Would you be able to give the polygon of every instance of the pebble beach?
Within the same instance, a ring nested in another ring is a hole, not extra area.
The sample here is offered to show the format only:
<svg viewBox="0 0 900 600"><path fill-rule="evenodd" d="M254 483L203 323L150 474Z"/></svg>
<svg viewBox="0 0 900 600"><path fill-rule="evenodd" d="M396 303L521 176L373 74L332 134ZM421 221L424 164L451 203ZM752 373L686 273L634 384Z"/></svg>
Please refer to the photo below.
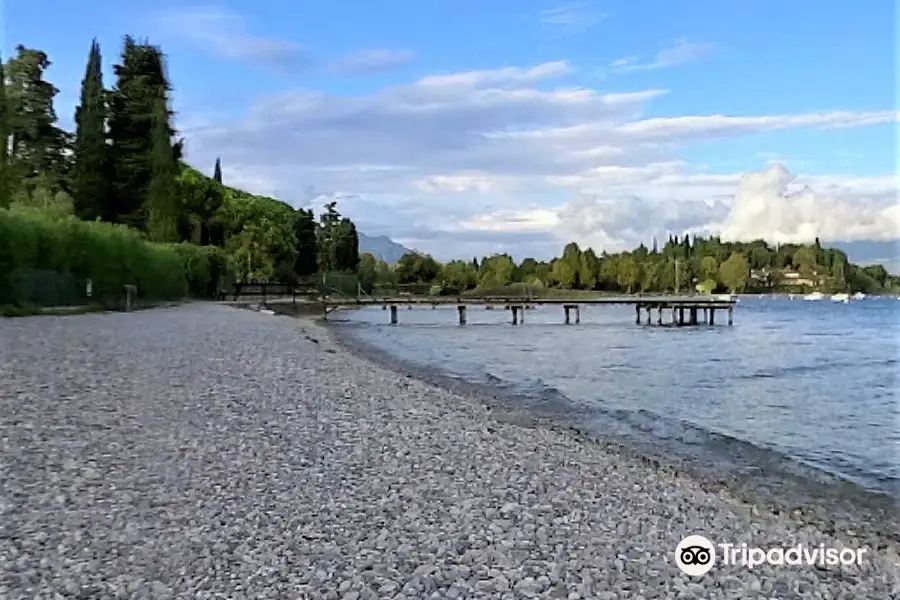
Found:
<svg viewBox="0 0 900 600"><path fill-rule="evenodd" d="M272 315L215 304L199 303L127 313L0 319L0 599L190 599L551 598L571 599L753 598L900 599L900 546L890 524L861 531L820 520L813 522L745 500L729 489L630 451L504 410L477 394L450 389L372 361L341 344L329 329L312 319ZM674 549L690 534L762 548L794 546L868 548L860 566L717 565L700 579L683 574L675 564Z"/></svg>

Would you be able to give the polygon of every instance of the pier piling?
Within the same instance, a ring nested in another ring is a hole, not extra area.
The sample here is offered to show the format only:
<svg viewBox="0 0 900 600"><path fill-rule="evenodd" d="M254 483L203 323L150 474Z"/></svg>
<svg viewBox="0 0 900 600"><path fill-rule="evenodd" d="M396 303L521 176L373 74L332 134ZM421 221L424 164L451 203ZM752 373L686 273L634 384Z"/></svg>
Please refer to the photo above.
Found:
<svg viewBox="0 0 900 600"><path fill-rule="evenodd" d="M381 306L382 310L390 310L390 325L398 325L398 307L405 306L409 311L416 305L423 308L429 305L434 309L440 306L456 306L459 325L467 325L467 309L469 305L480 305L489 310L502 308L510 311L512 325L523 325L525 321L525 311L539 305L552 305L563 306L565 325L580 324L580 305L632 305L635 309L635 323L639 326L645 324L649 326L655 321L658 326L664 326L663 312L671 310L671 326L699 325L701 319L710 326L715 325L715 309L727 310L728 325L733 326L735 299L714 298L647 296L603 297L580 300L542 299L529 299L526 304L521 298L487 297L458 297L452 298L428 297L424 298L410 297L364 298L336 301L323 299L325 315L340 309L370 305ZM643 315L642 310L646 310L646 323Z"/></svg>

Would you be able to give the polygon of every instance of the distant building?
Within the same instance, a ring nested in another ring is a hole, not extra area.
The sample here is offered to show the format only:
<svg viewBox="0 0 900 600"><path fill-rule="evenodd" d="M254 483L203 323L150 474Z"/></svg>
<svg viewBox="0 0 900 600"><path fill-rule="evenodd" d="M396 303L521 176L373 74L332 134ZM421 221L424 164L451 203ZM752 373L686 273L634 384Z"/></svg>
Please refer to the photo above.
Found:
<svg viewBox="0 0 900 600"><path fill-rule="evenodd" d="M816 279L801 276L799 272L791 270L782 271L779 279L777 274L771 272L767 269L751 270L749 278L751 285L770 287L774 286L781 287L813 287L821 284L818 274L814 272L812 276Z"/></svg>

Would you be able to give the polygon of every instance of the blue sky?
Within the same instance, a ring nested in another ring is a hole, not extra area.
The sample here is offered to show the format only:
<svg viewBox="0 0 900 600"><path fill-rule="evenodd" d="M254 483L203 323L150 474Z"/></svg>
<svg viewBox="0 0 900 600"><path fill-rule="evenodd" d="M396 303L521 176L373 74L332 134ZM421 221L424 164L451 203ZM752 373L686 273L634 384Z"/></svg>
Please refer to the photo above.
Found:
<svg viewBox="0 0 900 600"><path fill-rule="evenodd" d="M276 0L197 3L34 0L5 6L3 50L7 57L17 42L46 50L53 63L47 77L61 89L58 106L62 124L69 124L91 37L99 38L109 76L125 32L150 39L167 53L178 125L187 138L188 159L204 169L221 155L227 179L254 192L272 194L296 205L317 205L331 197L368 232L388 235L442 257L507 250L517 255L553 255L569 239L602 249L618 249L670 231L711 231L739 237L766 235L774 241L796 240L814 231L826 239L869 240L891 245L900 236L896 200L896 17L892 2L869 3L865 8L837 0L641 2L412 1L292 2ZM813 195L790 195L805 184Z"/></svg>

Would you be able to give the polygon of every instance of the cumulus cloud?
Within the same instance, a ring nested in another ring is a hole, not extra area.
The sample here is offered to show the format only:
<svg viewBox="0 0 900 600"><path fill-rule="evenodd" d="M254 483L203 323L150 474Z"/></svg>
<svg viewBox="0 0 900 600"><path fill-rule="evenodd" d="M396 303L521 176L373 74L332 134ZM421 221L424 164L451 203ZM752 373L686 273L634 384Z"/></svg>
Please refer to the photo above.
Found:
<svg viewBox="0 0 900 600"><path fill-rule="evenodd" d="M789 115L689 115L648 119L644 113L667 90L649 89L606 91L564 85L573 67L563 60L534 65L438 74L360 95L334 95L303 89L262 99L242 120L208 123L186 130L188 160L203 166L221 156L227 181L298 204L308 202L309 187L321 194L343 194L342 209L368 234L388 234L400 240L422 240L417 247L444 257L482 247L486 252L502 240L517 255L535 255L572 239L604 249L626 248L673 230L721 231L723 222L743 236L741 211L728 220L733 198L738 195L741 173L704 173L678 159L686 143L756 132L815 127L824 129L862 126L897 121L897 111L836 111ZM863 210L841 212L845 206L885 206L897 193L896 177L800 177L789 186L808 184L818 195L783 214L778 230L793 235L808 231L792 224L811 214L823 239L841 230L843 236L883 236ZM826 224L811 206L821 198L835 202L834 214L841 216ZM877 212L884 219L895 219L896 211Z"/></svg>
<svg viewBox="0 0 900 600"><path fill-rule="evenodd" d="M639 56L634 56L617 59L609 65L608 70L614 73L628 73L642 71L651 71L675 66L699 60L705 58L714 52L716 48L715 44L707 42L692 42L682 37L672 45L661 50L650 60L642 60Z"/></svg>
<svg viewBox="0 0 900 600"><path fill-rule="evenodd" d="M728 214L720 226L723 239L738 240L761 238L776 243L804 243L818 237L829 240L869 240L888 241L900 239L900 207L894 198L885 193L855 194L845 189L843 193L817 193L806 184L798 190L789 189L797 178L779 163L764 170L742 176ZM895 193L898 186L895 178L893 186Z"/></svg>

